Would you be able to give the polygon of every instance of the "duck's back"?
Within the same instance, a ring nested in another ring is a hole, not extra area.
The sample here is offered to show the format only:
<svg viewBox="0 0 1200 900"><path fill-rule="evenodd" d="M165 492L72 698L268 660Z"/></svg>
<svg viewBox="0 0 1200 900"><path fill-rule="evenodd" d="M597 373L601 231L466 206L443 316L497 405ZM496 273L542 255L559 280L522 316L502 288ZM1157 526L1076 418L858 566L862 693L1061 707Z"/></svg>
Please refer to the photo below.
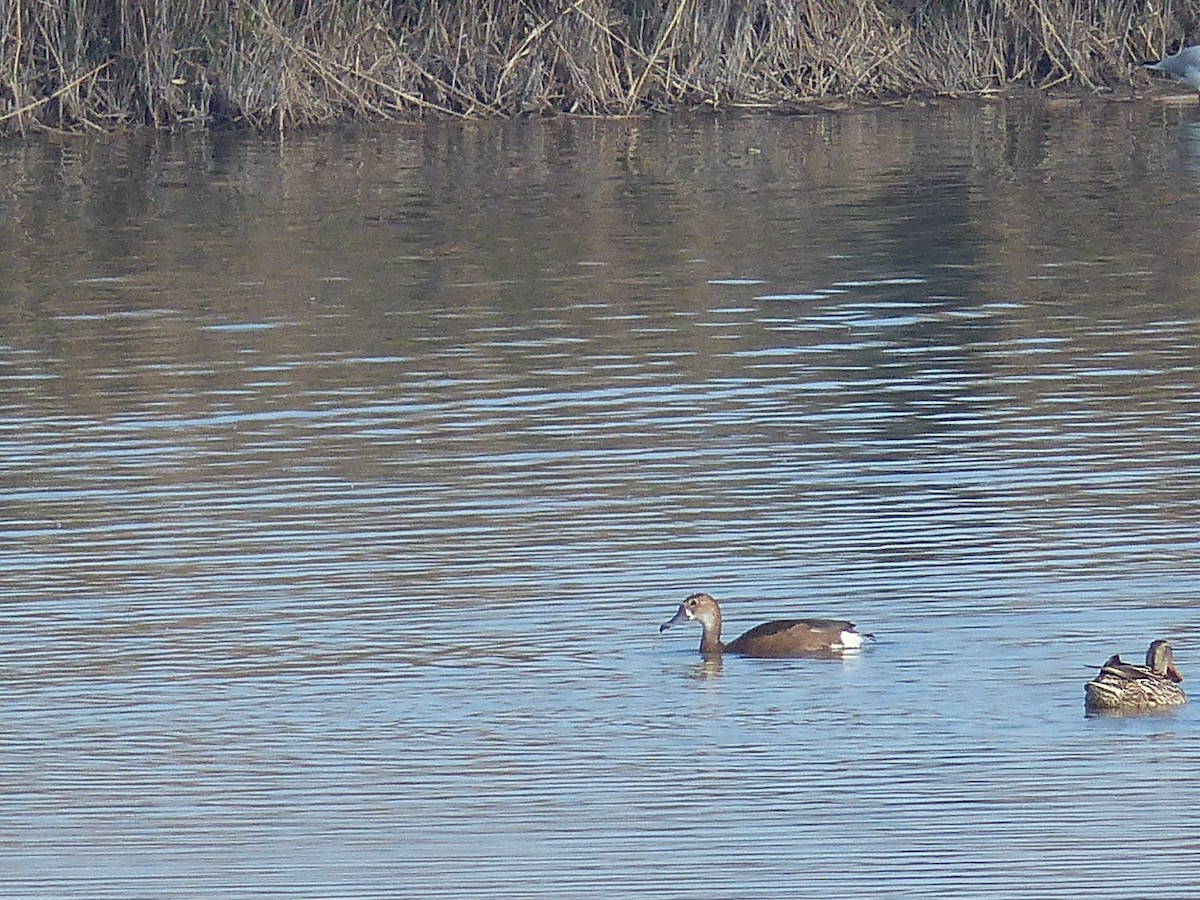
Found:
<svg viewBox="0 0 1200 900"><path fill-rule="evenodd" d="M838 653L843 650L856 648L861 645L861 636L854 629L854 625L847 621L823 619L773 620L753 628L724 647L725 652L751 657L768 658L801 657Z"/></svg>

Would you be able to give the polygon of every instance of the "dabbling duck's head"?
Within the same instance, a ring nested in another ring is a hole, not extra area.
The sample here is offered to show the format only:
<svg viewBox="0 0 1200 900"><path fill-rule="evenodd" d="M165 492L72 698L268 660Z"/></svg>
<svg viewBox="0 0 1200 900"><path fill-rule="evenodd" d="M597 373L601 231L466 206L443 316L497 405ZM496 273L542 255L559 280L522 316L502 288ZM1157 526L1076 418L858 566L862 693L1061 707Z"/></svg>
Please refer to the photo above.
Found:
<svg viewBox="0 0 1200 900"><path fill-rule="evenodd" d="M682 622L695 620L701 623L706 632L715 630L719 631L721 623L721 614L718 604L712 597L705 593L695 593L685 599L672 619L660 626L660 632Z"/></svg>
<svg viewBox="0 0 1200 900"><path fill-rule="evenodd" d="M1172 649L1168 641L1159 639L1152 642L1147 651L1146 658L1146 667L1156 674L1163 676L1177 683L1183 681L1182 677L1174 666Z"/></svg>

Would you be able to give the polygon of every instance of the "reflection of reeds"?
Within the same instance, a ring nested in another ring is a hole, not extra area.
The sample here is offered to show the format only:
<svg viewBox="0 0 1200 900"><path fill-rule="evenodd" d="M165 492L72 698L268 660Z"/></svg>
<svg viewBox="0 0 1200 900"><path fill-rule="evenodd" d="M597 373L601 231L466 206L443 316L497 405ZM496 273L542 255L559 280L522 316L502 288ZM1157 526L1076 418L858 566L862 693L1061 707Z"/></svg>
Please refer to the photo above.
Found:
<svg viewBox="0 0 1200 900"><path fill-rule="evenodd" d="M1111 0L667 0L155 0L8 0L0 5L0 128L11 133L34 125L79 130L133 123L166 126L239 122L270 130L353 119L409 119L431 112L458 117L556 111L616 114L695 103L729 106L777 105L833 97L988 91L1009 85L1101 87L1129 79L1135 61L1179 42L1189 11L1167 19L1162 8Z"/></svg>

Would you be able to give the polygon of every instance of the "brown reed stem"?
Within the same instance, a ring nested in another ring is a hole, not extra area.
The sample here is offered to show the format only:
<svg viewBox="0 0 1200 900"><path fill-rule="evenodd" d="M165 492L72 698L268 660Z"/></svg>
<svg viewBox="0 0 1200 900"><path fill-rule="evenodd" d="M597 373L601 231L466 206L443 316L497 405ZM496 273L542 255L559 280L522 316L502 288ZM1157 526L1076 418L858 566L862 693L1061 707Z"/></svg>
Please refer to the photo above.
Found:
<svg viewBox="0 0 1200 900"><path fill-rule="evenodd" d="M19 117L55 100L64 95L88 79L93 77L110 65L112 61L108 60L101 63L89 71L81 75L59 88L50 95L31 102L19 108L11 110L0 116L0 123Z"/></svg>

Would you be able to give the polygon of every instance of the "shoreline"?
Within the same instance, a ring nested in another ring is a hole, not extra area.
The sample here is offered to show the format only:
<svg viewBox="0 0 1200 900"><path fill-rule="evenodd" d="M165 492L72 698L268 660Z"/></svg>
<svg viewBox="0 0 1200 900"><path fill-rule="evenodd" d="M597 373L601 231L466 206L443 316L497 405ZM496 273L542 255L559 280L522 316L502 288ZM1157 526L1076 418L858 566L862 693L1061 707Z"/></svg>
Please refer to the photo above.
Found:
<svg viewBox="0 0 1200 900"><path fill-rule="evenodd" d="M1146 11L1136 22L1120 0L1102 0L1081 10L1067 0L996 5L984 0L859 0L850 5L839 0L659 0L498 0L478 5L412 0L366 3L345 0L166 0L146 5L127 0L74 0L64 4L11 4L0 49L0 137L43 131L67 134L108 133L143 127L172 131L247 129L266 134L359 123L409 123L432 117L471 120L568 115L615 118L690 111L761 111L784 114L833 107L1040 95L1054 102L1086 97L1161 102L1159 80L1139 67L1186 42L1185 19Z"/></svg>

